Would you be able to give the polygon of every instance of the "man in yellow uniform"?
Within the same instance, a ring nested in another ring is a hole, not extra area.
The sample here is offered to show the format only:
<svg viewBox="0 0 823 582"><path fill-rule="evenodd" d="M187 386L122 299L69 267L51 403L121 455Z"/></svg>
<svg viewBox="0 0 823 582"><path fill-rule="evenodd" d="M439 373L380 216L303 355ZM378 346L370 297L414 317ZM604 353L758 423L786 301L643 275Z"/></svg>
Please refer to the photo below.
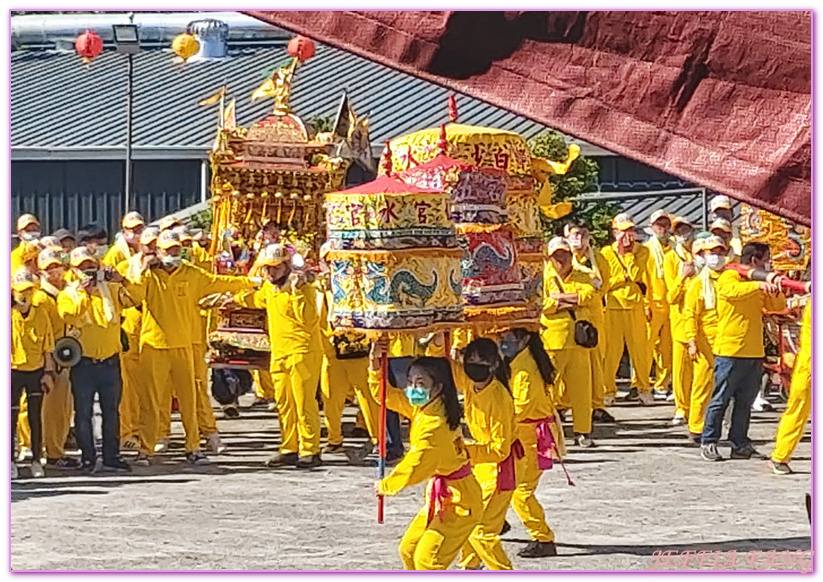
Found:
<svg viewBox="0 0 823 582"><path fill-rule="evenodd" d="M138 212L132 211L125 215L121 222L122 231L116 235L114 242L108 250L102 260L101 264L116 267L121 263L140 251L140 237L146 226L143 217Z"/></svg>
<svg viewBox="0 0 823 582"><path fill-rule="evenodd" d="M788 463L796 447L803 435L804 428L811 412L811 393L812 317L811 298L809 298L803 312L799 351L796 357L792 375L788 403L785 411L781 417L776 436L776 442L771 456L772 471L777 474L788 474L792 473ZM807 287L811 292L810 283Z"/></svg>
<svg viewBox="0 0 823 582"><path fill-rule="evenodd" d="M705 414L714 386L714 357L713 352L717 331L717 301L716 282L725 268L726 245L721 238L712 235L695 241L692 248L695 267L699 269L698 274L687 283L682 315L683 324L688 353L692 363L692 376L688 420L688 427L692 440L699 444L704 425Z"/></svg>
<svg viewBox="0 0 823 582"><path fill-rule="evenodd" d="M140 368L146 379L146 397L140 402L140 451L136 463L142 466L149 466L161 428L159 407L170 405L172 390L176 394L184 427L187 462L194 464L208 464L208 459L201 451L196 402L196 393L192 347L195 335L199 332L199 299L213 293L235 293L252 287L256 284L246 277L220 276L208 273L182 260L179 236L168 230L160 233L156 244L158 264L150 269L151 257L144 257L143 271L137 281L143 312L140 346Z"/></svg>
<svg viewBox="0 0 823 582"><path fill-rule="evenodd" d="M266 281L260 290L237 297L237 302L247 307L266 309L271 348L271 373L277 400L281 437L280 452L267 461L266 465L295 465L300 468L310 469L321 465L320 444L320 415L316 394L321 370L323 354L317 296L314 287L291 269L291 258L286 248L279 244L270 244L261 251L257 261L265 270Z"/></svg>
<svg viewBox="0 0 823 582"><path fill-rule="evenodd" d="M548 245L549 262L546 266L543 284L543 306L540 319L543 345L552 359L557 375L558 382L562 382L568 394L572 407L575 442L586 449L595 445L590 437L592 409L591 398L592 367L591 360L595 347L582 347L575 340L575 326L578 321L591 321L590 304L595 298L595 291L589 276L573 268L571 247L567 241L560 237L554 237Z"/></svg>
<svg viewBox="0 0 823 582"><path fill-rule="evenodd" d="M126 339L127 349L120 354L121 361L122 391L119 411L120 415L120 431L121 449L133 451L139 450L139 437L140 403L145 396L145 379L141 377L140 359L140 336L142 325L142 305L137 305L123 311L122 329ZM133 254L116 266L118 273L132 282L137 282L142 271L143 258L148 256L150 261L155 256L158 228L148 227L141 231L138 252Z"/></svg>
<svg viewBox="0 0 823 582"><path fill-rule="evenodd" d="M608 407L614 400L616 393L616 377L625 344L637 377L638 388L630 390L629 399L637 395L642 405L654 404L649 377L652 353L647 344L646 313L650 288L648 264L650 260L649 249L638 243L635 225L630 216L624 213L616 216L611 224L615 242L601 250L609 266L609 281L605 307L607 336L604 369L606 388L605 402Z"/></svg>
<svg viewBox="0 0 823 582"><path fill-rule="evenodd" d="M721 435L723 417L730 400L734 399L729 437L732 459L766 458L753 447L748 437L751 408L759 389L764 355L763 336L763 311L779 311L785 307L785 298L780 294L777 286L770 282L746 281L736 270L725 270L718 279L716 286L717 292L718 330L714 348L715 362L715 388L707 410L702 437L701 457L708 461L718 461L723 459L716 447ZM770 260L770 250L768 245L752 242L744 245L740 264L757 269L764 269Z"/></svg>
<svg viewBox="0 0 823 582"><path fill-rule="evenodd" d="M671 383L672 341L665 275L665 258L673 249L671 235L672 219L662 210L657 210L651 215L650 228L652 235L645 245L650 250L650 260L648 264L650 286L648 320L648 349L653 351L649 362L654 362L656 370L656 379L653 388L655 393L666 397ZM634 376L640 373L635 367Z"/></svg>
<svg viewBox="0 0 823 582"><path fill-rule="evenodd" d="M675 217L672 222L675 238L674 249L665 256L664 265L665 286L667 291L666 299L669 306L670 328L672 332L673 347L672 354L672 383L676 409L672 424L678 426L686 423L689 415L693 369L692 359L688 351L688 345L683 318L683 307L687 285L696 272L691 251L694 238L694 227L688 220L682 217Z"/></svg>
<svg viewBox="0 0 823 582"><path fill-rule="evenodd" d="M737 263L740 257L739 252L735 251L732 245L733 237L733 228L730 222L724 218L717 218L710 224L710 231L712 235L720 237L724 242L727 248L727 263Z"/></svg>
<svg viewBox="0 0 823 582"><path fill-rule="evenodd" d="M105 270L105 279L99 278L99 261L88 248L80 246L72 251L70 260L76 279L62 290L58 296L58 311L63 320L77 332L83 355L80 362L71 369L71 387L74 400L76 433L81 452L81 467L87 471L95 471L96 454L92 425L95 396L99 398L102 420L102 470L115 472L132 470L119 454L119 408L121 391L120 354L122 347L120 337L120 317L123 310L138 303L129 293L130 283L112 269Z"/></svg>
<svg viewBox="0 0 823 582"><path fill-rule="evenodd" d="M608 290L609 274L609 265L600 251L592 247L590 234L588 228L582 224L566 226L565 234L573 252L573 264L575 269L589 275L595 290L595 296L590 306L590 311L593 324L598 331L601 339L592 353L592 422L614 423L615 419L606 411L604 400L606 388L606 383L604 375L604 363L607 332L605 326L605 312L603 303L605 295Z"/></svg>
<svg viewBox="0 0 823 582"><path fill-rule="evenodd" d="M727 220L730 226L734 220L731 202L728 196L723 195L713 196L709 206L712 222L717 218ZM739 232L736 228L732 227L729 232L730 240L726 242L730 248L730 254L739 258L742 250L742 243Z"/></svg>
<svg viewBox="0 0 823 582"><path fill-rule="evenodd" d="M36 259L39 249L34 250L34 245L26 243L36 243L40 237L40 225L38 220L33 214L24 214L19 217L17 223L17 235L20 243L11 253L11 273L15 274L26 262Z"/></svg>
<svg viewBox="0 0 823 582"><path fill-rule="evenodd" d="M70 385L69 368L55 369L54 388L43 396L42 415L43 437L48 467L59 469L73 469L79 467L79 463L74 459L65 456L65 443L70 430L73 413L72 395ZM66 284L64 277L65 267L55 247L42 250L38 258L38 265L40 272L40 289L36 291L33 300L33 305L46 311L50 319L55 340L66 336L66 326L58 313L57 297Z"/></svg>

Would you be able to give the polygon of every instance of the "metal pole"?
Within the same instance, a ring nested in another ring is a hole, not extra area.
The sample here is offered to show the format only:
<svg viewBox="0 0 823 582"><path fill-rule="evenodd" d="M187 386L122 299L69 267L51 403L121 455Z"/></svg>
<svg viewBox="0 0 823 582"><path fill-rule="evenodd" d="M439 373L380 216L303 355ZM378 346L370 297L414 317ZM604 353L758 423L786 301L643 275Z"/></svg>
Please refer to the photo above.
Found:
<svg viewBox="0 0 823 582"><path fill-rule="evenodd" d="M204 203L208 200L208 195L209 185L207 181L208 177L208 162L204 159L201 163L201 174L200 178L201 186L201 202Z"/></svg>
<svg viewBox="0 0 823 582"><path fill-rule="evenodd" d="M708 231L708 207L707 192L705 188L702 191L702 206L703 214L702 212L703 222L703 229Z"/></svg>
<svg viewBox="0 0 823 582"><path fill-rule="evenodd" d="M126 144L125 177L125 205L124 214L130 210L132 189L132 139L133 117L133 54L127 54L128 64L128 81L127 94L126 117Z"/></svg>

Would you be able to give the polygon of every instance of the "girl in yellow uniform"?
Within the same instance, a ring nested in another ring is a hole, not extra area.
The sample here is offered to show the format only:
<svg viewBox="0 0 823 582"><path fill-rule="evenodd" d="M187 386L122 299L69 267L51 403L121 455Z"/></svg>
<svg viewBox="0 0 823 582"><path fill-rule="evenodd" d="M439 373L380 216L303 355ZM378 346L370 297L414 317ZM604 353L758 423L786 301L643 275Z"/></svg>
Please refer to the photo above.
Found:
<svg viewBox="0 0 823 582"><path fill-rule="evenodd" d="M405 568L409 570L446 570L456 557L483 516L482 491L473 472L460 427L461 411L449 362L440 358L423 357L413 361L408 372L408 385L405 391L386 385L386 407L411 418L410 449L389 475L374 484L377 495L393 496L406 488L428 480L425 504L409 525L399 545L399 552ZM375 342L370 363L370 387L376 398L379 394L381 356L386 347L383 342Z"/></svg>
<svg viewBox="0 0 823 582"><path fill-rule="evenodd" d="M526 558L537 558L557 555L553 532L546 522L543 508L536 498L535 492L543 471L552 467L553 456L561 460L565 453L562 429L549 391L555 376L554 368L538 334L518 328L505 333L501 342L501 350L511 368L511 385L515 414L515 437L523 445L524 456L517 460L515 469L517 483L512 500L512 506L529 533L532 542L517 555Z"/></svg>
<svg viewBox="0 0 823 582"><path fill-rule="evenodd" d="M514 428L514 404L509 389L509 367L500 357L497 344L489 338L478 338L466 347L463 358L463 367L452 366L458 389L464 394L464 416L474 441L466 444L475 475L481 486L484 509L483 518L471 535L464 549L460 565L465 569L480 569L480 559L491 570L511 570L512 566L503 548L499 535L503 526L516 484L514 474L516 457L522 457L523 451L519 441L515 445Z"/></svg>

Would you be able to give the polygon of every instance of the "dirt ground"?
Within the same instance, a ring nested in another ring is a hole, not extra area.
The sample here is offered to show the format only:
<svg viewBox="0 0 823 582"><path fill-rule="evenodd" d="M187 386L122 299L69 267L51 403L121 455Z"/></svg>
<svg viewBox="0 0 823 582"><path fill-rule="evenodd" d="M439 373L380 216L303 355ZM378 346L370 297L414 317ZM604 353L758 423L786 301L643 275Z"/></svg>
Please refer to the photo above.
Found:
<svg viewBox="0 0 823 582"><path fill-rule="evenodd" d="M183 460L181 425L174 421L174 447L157 466L138 468L129 476L88 476L47 471L47 479L15 481L11 489L11 565L14 570L381 570L401 568L396 546L405 528L422 503L422 485L386 501L386 524L376 524L376 502L372 489L377 470L370 466L350 466L344 455L327 455L323 467L310 471L264 468L261 463L274 451L279 438L275 414L251 408L239 419L218 421L229 450L204 468L186 466ZM557 536L559 557L531 560L515 556L529 539L513 511L508 512L512 530L502 539L516 569L553 570L631 570L700 568L697 558L675 562L685 552L713 551L702 556L702 568L743 569L810 569L810 527L805 508L805 494L811 491L809 426L792 463L796 475L775 476L765 461L703 462L684 429L668 426L674 406L662 402L645 409L634 403L620 403L611 410L618 424L595 426L596 449L569 448L567 466L576 485L569 488L559 466L543 475L537 495ZM782 405L775 413L754 413L751 434L762 451L769 453ZM352 430L354 410L348 408L344 428ZM347 445L356 446L363 440L348 438Z"/></svg>

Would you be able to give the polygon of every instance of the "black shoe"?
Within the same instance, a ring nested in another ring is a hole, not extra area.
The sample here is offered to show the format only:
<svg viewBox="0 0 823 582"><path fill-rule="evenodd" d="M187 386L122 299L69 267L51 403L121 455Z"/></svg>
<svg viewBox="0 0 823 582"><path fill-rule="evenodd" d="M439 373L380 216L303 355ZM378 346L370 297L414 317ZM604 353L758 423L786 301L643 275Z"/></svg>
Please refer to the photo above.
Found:
<svg viewBox="0 0 823 582"><path fill-rule="evenodd" d="M614 417L604 409L597 409L592 411L592 422L605 423L615 423L616 421Z"/></svg>
<svg viewBox="0 0 823 582"><path fill-rule="evenodd" d="M508 521L504 521L504 523L502 527L499 535L501 536L506 534L507 533L511 530L511 527Z"/></svg>
<svg viewBox="0 0 823 582"><path fill-rule="evenodd" d="M77 442L74 428L71 428L68 433L64 447L65 449L73 451L79 449Z"/></svg>
<svg viewBox="0 0 823 582"><path fill-rule="evenodd" d="M225 418L238 418L240 415L239 411L237 407L233 405L228 406L224 407L224 414Z"/></svg>
<svg viewBox="0 0 823 582"><path fill-rule="evenodd" d="M748 445L740 449L736 449L732 448L730 456L731 459L749 459L766 460L769 458L761 453L755 448L751 445Z"/></svg>
<svg viewBox="0 0 823 582"><path fill-rule="evenodd" d="M318 467L322 465L322 460L319 454L317 455L313 455L306 457L300 457L295 466L300 469L312 469Z"/></svg>
<svg viewBox="0 0 823 582"><path fill-rule="evenodd" d="M81 461L80 470L86 473L93 473L95 469L95 462L87 460Z"/></svg>
<svg viewBox="0 0 823 582"><path fill-rule="evenodd" d="M268 407L270 401L268 399L264 398L259 398L259 397L254 400L250 406L250 408L264 408Z"/></svg>
<svg viewBox="0 0 823 582"><path fill-rule="evenodd" d="M101 472L127 473L131 473L132 471L130 464L121 458L117 458L112 461L108 463L103 463L101 466Z"/></svg>
<svg viewBox="0 0 823 582"><path fill-rule="evenodd" d="M274 466L284 466L289 465L293 466L298 464L299 457L297 453L291 453L283 454L278 452L267 460L264 464L269 467Z"/></svg>
<svg viewBox="0 0 823 582"><path fill-rule="evenodd" d="M723 459L722 455L718 451L716 443L709 443L701 445L701 456L704 460L709 461L722 461Z"/></svg>
<svg viewBox="0 0 823 582"><path fill-rule="evenodd" d="M370 434L369 434L368 430L360 427L355 427L352 431L351 436L354 438L370 438Z"/></svg>
<svg viewBox="0 0 823 582"><path fill-rule="evenodd" d="M47 467L57 469L68 470L72 470L80 468L80 463L75 459L67 457L63 457L61 458L48 458L46 463Z"/></svg>
<svg viewBox="0 0 823 582"><path fill-rule="evenodd" d="M536 558L557 556L557 551L554 542L546 542L530 541L526 548L520 551L517 555L523 558Z"/></svg>
<svg viewBox="0 0 823 582"><path fill-rule="evenodd" d="M639 393L637 388L636 387L632 387L627 394L624 399L626 401L635 401L639 399Z"/></svg>
<svg viewBox="0 0 823 582"><path fill-rule="evenodd" d="M326 427L321 427L320 432L320 438L328 438L328 431Z"/></svg>
<svg viewBox="0 0 823 582"><path fill-rule="evenodd" d="M577 446L584 448L591 448L595 447L595 442L591 439L589 434L576 434L574 440Z"/></svg>

